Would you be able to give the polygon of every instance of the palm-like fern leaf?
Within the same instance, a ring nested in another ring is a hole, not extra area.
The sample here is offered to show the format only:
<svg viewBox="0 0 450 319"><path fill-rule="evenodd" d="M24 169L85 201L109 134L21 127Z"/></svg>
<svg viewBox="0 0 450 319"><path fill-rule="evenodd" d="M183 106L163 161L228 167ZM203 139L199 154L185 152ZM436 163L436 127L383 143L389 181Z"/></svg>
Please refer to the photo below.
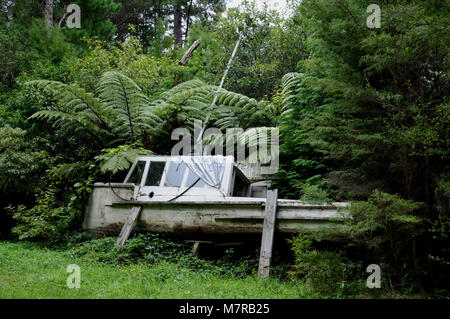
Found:
<svg viewBox="0 0 450 319"><path fill-rule="evenodd" d="M228 91L224 89L220 89L216 86L206 84L199 80L195 79L183 83L164 93L160 99L154 102L159 110L166 112L171 109L183 110L181 112L177 112L178 120L185 123L188 127L192 128L194 120L200 120L204 121L208 114L211 113L211 125L223 129L234 127L248 127L255 124L269 114L265 110L266 104L238 93ZM214 105L212 103L216 97Z"/></svg>
<svg viewBox="0 0 450 319"><path fill-rule="evenodd" d="M121 136L126 140L134 142L139 134L147 128L152 128L158 122L159 118L154 114L149 100L135 82L121 73L113 71L108 71L100 79L97 88L99 96L105 105L106 110L110 112L111 116L112 128L116 135Z"/></svg>
<svg viewBox="0 0 450 319"><path fill-rule="evenodd" d="M100 161L100 168L103 173L110 173L114 174L119 171L126 170L130 167L135 160L137 156L142 155L149 155L153 154L151 151L142 149L136 149L131 146L127 145L122 145L116 148L108 149L104 150L104 154L97 156L96 159Z"/></svg>
<svg viewBox="0 0 450 319"><path fill-rule="evenodd" d="M51 122L56 126L69 130L83 128L88 130L97 135L104 136L109 135L109 120L103 105L101 101L92 94L87 92L83 89L75 85L69 85L56 81L37 80L28 82L28 85L34 86L42 90L52 96L58 103L52 105L51 109L39 111L32 115L31 118L44 119Z"/></svg>
<svg viewBox="0 0 450 319"><path fill-rule="evenodd" d="M281 91L283 110L283 115L289 113L292 108L292 104L296 97L302 84L302 75L304 74L298 73L289 73L284 75L282 79L282 91Z"/></svg>

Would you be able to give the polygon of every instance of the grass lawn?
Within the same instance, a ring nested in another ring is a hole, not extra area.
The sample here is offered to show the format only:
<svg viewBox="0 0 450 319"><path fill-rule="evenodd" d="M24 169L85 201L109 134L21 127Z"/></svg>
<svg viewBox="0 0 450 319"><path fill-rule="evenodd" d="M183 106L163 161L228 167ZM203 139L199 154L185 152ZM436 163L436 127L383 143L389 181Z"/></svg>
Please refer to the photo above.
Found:
<svg viewBox="0 0 450 319"><path fill-rule="evenodd" d="M0 242L0 298L306 298L317 297L307 286L291 283L284 283L275 279L261 280L254 276L249 276L245 278L237 278L215 275L207 272L193 272L172 263L163 263L155 265L136 264L127 266L120 266L106 265L81 258L72 258L67 252L50 250L25 243ZM68 264L77 264L81 270L81 289L69 289L65 283L69 275L66 271Z"/></svg>

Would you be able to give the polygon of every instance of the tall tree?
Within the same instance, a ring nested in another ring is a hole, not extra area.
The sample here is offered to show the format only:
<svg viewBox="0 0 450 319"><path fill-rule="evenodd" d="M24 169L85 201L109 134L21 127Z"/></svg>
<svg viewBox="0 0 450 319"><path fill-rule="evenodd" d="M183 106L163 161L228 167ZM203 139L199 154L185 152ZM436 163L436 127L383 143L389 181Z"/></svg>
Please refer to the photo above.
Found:
<svg viewBox="0 0 450 319"><path fill-rule="evenodd" d="M49 29L49 30L53 28L53 12L54 0L45 0L44 3L44 17L47 29Z"/></svg>
<svg viewBox="0 0 450 319"><path fill-rule="evenodd" d="M181 46L183 42L182 23L182 4L180 0L176 0L174 4L173 5L173 30L174 36L175 42L174 40L175 45L177 45Z"/></svg>
<svg viewBox="0 0 450 319"><path fill-rule="evenodd" d="M446 1L427 1L415 0L406 2L383 1L381 29L369 29L366 23L370 1L331 0L303 0L299 7L299 20L307 35L307 43L311 51L310 58L298 63L302 72L300 90L292 97L297 99L291 112L292 119L286 132L294 132L295 138L285 138L285 145L292 154L298 154L286 175L301 174L298 164L312 162L319 158L328 169L322 176L322 181L334 197L341 200L349 199L366 199L377 189L391 194L396 193L407 199L425 203L419 217L429 223L438 223L445 234L448 215L435 208L437 193L446 198L437 186L447 185L449 166L449 104L450 82L448 76L450 39L448 31L450 12ZM440 237L413 227L407 231L412 235L402 247L401 254L394 250L390 256L398 263L401 255L411 260L416 278L439 273L428 268L433 264L430 258L433 251L437 252L442 244L431 239ZM381 212L386 212L386 203L380 196L377 205ZM448 264L444 252L440 250L436 259ZM371 238L371 234L363 233Z"/></svg>

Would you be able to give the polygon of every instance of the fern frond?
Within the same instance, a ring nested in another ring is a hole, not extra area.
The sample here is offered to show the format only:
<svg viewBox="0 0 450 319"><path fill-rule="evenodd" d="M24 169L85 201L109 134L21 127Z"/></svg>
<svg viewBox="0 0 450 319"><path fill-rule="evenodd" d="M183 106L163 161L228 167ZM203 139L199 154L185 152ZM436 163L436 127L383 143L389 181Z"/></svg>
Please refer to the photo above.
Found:
<svg viewBox="0 0 450 319"><path fill-rule="evenodd" d="M109 131L102 128L92 121L92 117L88 114L78 113L80 114L74 113L74 114L66 112L55 110L44 110L34 113L29 119L34 119L45 120L52 123L53 127L58 127L64 130L69 131L76 131L82 128L87 130L93 134L97 136L103 136L105 137L111 135Z"/></svg>
<svg viewBox="0 0 450 319"><path fill-rule="evenodd" d="M249 129L243 133L238 137L238 143L244 146L250 150L249 156L246 159L247 162L252 163L260 163L264 164L269 163L272 158L279 156L279 147L272 147L270 141L271 141L274 128L272 127L258 127Z"/></svg>
<svg viewBox="0 0 450 319"><path fill-rule="evenodd" d="M303 73L288 73L283 76L282 81L281 101L283 106L282 110L284 115L290 112L292 108L292 104L296 97L302 84L302 79Z"/></svg>
<svg viewBox="0 0 450 319"><path fill-rule="evenodd" d="M114 174L119 171L126 170L130 167L138 156L143 155L149 155L153 154L151 151L142 149L135 149L128 145L121 145L120 147L105 150L105 153L101 155L96 157L96 159L101 161L100 164L100 168L101 172L106 173L110 173Z"/></svg>
<svg viewBox="0 0 450 319"><path fill-rule="evenodd" d="M105 129L109 126L107 114L101 101L92 94L74 84L69 85L57 81L37 80L27 82L28 85L34 86L49 94L57 101L57 105L54 106L56 110L67 113L75 114L84 114L84 118L88 118L99 126Z"/></svg>
<svg viewBox="0 0 450 319"><path fill-rule="evenodd" d="M106 108L111 114L112 130L118 135L124 137L124 139L134 142L143 129L154 126L158 119L151 108L150 101L135 82L121 73L114 71L108 71L100 79L97 87L97 91Z"/></svg>
<svg viewBox="0 0 450 319"><path fill-rule="evenodd" d="M80 162L70 163L63 163L58 165L51 168L48 172L49 175L55 177L63 177L67 179L77 177L83 176L83 175L87 174L89 167L89 163L85 161L78 161Z"/></svg>

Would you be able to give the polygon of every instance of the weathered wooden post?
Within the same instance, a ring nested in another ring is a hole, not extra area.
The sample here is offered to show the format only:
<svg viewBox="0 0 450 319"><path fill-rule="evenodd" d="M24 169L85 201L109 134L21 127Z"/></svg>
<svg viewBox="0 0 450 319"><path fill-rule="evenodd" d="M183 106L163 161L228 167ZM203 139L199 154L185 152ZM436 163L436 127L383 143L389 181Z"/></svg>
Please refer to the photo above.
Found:
<svg viewBox="0 0 450 319"><path fill-rule="evenodd" d="M126 221L121 231L117 240L116 245L119 246L123 245L128 238L137 222L137 219L142 209L142 206L133 206L132 210L128 216Z"/></svg>
<svg viewBox="0 0 450 319"><path fill-rule="evenodd" d="M263 226L261 247L258 273L259 277L263 278L267 278L269 275L271 262L274 234L276 218L277 204L278 194L278 190L268 190L267 193L264 222Z"/></svg>

